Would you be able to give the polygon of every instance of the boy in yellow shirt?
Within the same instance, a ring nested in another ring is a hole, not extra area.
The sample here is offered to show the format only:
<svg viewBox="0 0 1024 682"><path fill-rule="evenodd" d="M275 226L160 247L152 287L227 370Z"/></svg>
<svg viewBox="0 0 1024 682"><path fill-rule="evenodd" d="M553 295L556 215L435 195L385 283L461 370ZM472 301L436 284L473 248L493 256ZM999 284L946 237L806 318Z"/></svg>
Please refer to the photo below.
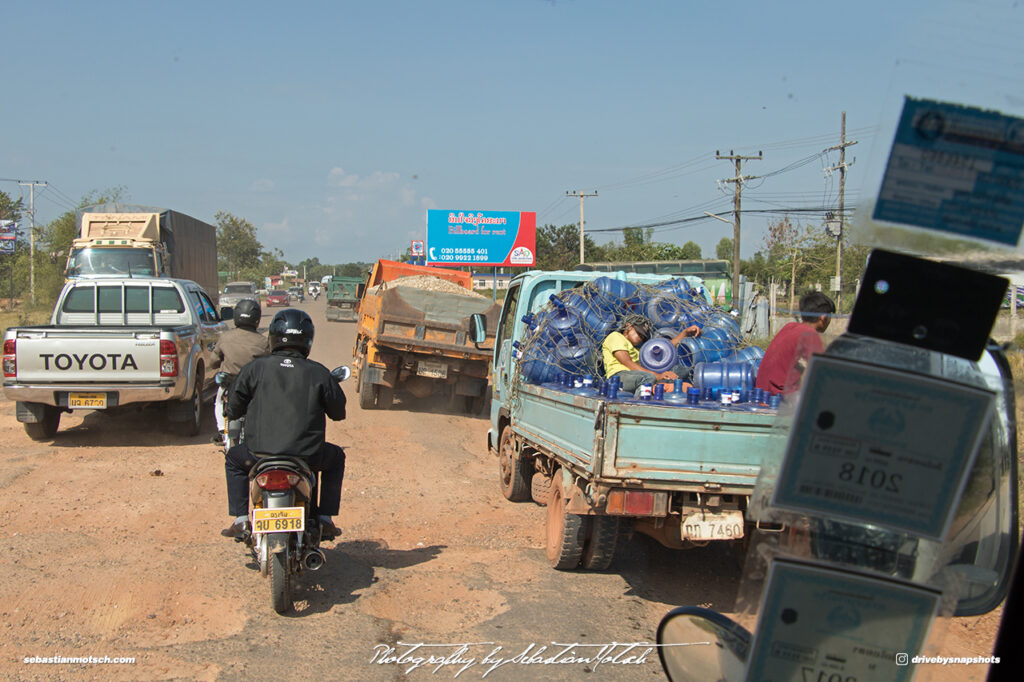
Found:
<svg viewBox="0 0 1024 682"><path fill-rule="evenodd" d="M683 391L691 385L687 382L693 370L678 363L673 369L658 373L645 369L639 362L639 347L652 336L652 328L650 322L642 315L630 315L624 320L621 331L611 332L601 345L606 377L619 376L622 390L635 392L638 386L647 382L673 381L678 378L684 378ZM682 338L699 335L700 328L692 324L669 341L675 346Z"/></svg>

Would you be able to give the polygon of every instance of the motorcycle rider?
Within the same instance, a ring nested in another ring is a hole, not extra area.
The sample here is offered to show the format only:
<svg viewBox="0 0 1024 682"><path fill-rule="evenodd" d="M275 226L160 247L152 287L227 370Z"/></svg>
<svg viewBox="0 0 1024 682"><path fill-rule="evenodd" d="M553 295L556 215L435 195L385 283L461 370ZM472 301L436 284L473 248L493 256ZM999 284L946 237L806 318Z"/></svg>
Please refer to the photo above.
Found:
<svg viewBox="0 0 1024 682"><path fill-rule="evenodd" d="M255 358L269 355L271 351L267 337L257 331L261 318L261 306L259 302L251 299L244 299L235 307L233 317L236 328L222 334L215 346L213 353L220 360L219 369L231 376L231 381L249 361ZM223 396L230 387L230 382L219 385L215 406L215 416L218 432L211 440L217 444L223 444L225 425L225 418L223 412Z"/></svg>
<svg viewBox="0 0 1024 682"><path fill-rule="evenodd" d="M314 325L308 314L298 309L288 308L277 313L268 327L272 355L256 359L243 367L231 388L226 415L230 420L246 415L244 442L228 450L225 456L225 468L230 515L235 517L231 526L220 533L227 537L243 537L250 532L248 513L249 472L256 460L255 455L285 455L305 459L312 470L321 473L318 512L322 539L331 540L340 533L331 518L338 513L345 465L344 449L325 441L325 416L337 422L345 418L346 397L338 382L323 365L308 359L314 337Z"/></svg>

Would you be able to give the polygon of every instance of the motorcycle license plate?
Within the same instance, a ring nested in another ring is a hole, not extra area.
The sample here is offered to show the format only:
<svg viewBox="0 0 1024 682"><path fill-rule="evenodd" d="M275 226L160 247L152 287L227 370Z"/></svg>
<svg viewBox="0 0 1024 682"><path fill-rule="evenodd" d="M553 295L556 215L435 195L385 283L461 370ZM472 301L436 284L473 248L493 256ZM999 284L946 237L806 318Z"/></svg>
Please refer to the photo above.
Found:
<svg viewBox="0 0 1024 682"><path fill-rule="evenodd" d="M692 514L683 518L681 526L681 533L682 539L695 541L726 540L741 538L744 534L744 519L741 511L736 510L717 513L700 513Z"/></svg>
<svg viewBox="0 0 1024 682"><path fill-rule="evenodd" d="M294 507L290 508L253 509L252 528L253 534L280 532L302 532L304 528L304 507Z"/></svg>
<svg viewBox="0 0 1024 682"><path fill-rule="evenodd" d="M417 375L426 377L437 378L447 378L447 366L444 362L430 361L423 360L417 363Z"/></svg>
<svg viewBox="0 0 1024 682"><path fill-rule="evenodd" d="M73 392L68 394L68 407L71 409L105 409L107 406L107 397L106 393L89 393Z"/></svg>

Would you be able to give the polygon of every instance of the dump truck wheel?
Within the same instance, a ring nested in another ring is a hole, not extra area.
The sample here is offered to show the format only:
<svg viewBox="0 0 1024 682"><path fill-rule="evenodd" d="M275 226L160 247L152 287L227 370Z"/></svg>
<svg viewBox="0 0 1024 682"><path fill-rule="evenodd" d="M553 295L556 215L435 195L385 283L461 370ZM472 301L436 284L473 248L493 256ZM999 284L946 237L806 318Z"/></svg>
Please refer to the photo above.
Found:
<svg viewBox="0 0 1024 682"><path fill-rule="evenodd" d="M546 515L546 554L550 565L557 570L574 570L579 566L583 552L587 517L566 512L567 500L564 495L560 481L556 481L552 486Z"/></svg>
<svg viewBox="0 0 1024 682"><path fill-rule="evenodd" d="M499 463L499 482L501 490L505 498L511 501L524 501L530 499L530 477L533 467L531 461L521 459L516 456L514 435L510 426L505 426L501 434L498 457Z"/></svg>
<svg viewBox="0 0 1024 682"><path fill-rule="evenodd" d="M359 404L361 409L374 409L376 405L376 397L373 383L372 385L366 382L367 370L367 362L365 356L361 364L357 384L358 388L357 391L359 395Z"/></svg>
<svg viewBox="0 0 1024 682"><path fill-rule="evenodd" d="M393 403L394 389L390 387L382 385L374 385L374 392L376 395L376 403L378 409L390 409Z"/></svg>

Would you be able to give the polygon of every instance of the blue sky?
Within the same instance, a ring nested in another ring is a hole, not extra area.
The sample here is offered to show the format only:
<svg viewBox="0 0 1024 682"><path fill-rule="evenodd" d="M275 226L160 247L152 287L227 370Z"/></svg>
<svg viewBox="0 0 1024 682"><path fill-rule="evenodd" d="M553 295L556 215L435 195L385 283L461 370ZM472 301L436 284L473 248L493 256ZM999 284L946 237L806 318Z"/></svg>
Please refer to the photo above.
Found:
<svg viewBox="0 0 1024 682"><path fill-rule="evenodd" d="M1019 48L1024 12L1014 0L803 1L755 2L564 0L380 2L57 2L7 3L4 8L6 93L0 178L51 182L37 197L37 222L47 222L87 192L122 186L130 202L172 208L211 222L219 209L252 220L264 246L280 248L292 263L313 255L330 264L395 255L423 235L427 208L538 211L538 223L576 223L579 202L563 195L573 189L600 194L585 201L587 228L601 244L619 237L614 228L732 210L731 163L715 159L715 151L765 155L743 165L744 174L766 175L806 160L807 164L746 184L743 209L836 206L839 176L823 172L839 155L814 156L838 142L841 112L845 110L851 149L846 202L855 204L875 193L904 94L960 102L1024 116L1023 62ZM732 227L710 219L658 228L655 240L700 243L707 258ZM743 256L760 249L769 215L743 215ZM16 197L28 191L5 180L0 189Z"/></svg>

